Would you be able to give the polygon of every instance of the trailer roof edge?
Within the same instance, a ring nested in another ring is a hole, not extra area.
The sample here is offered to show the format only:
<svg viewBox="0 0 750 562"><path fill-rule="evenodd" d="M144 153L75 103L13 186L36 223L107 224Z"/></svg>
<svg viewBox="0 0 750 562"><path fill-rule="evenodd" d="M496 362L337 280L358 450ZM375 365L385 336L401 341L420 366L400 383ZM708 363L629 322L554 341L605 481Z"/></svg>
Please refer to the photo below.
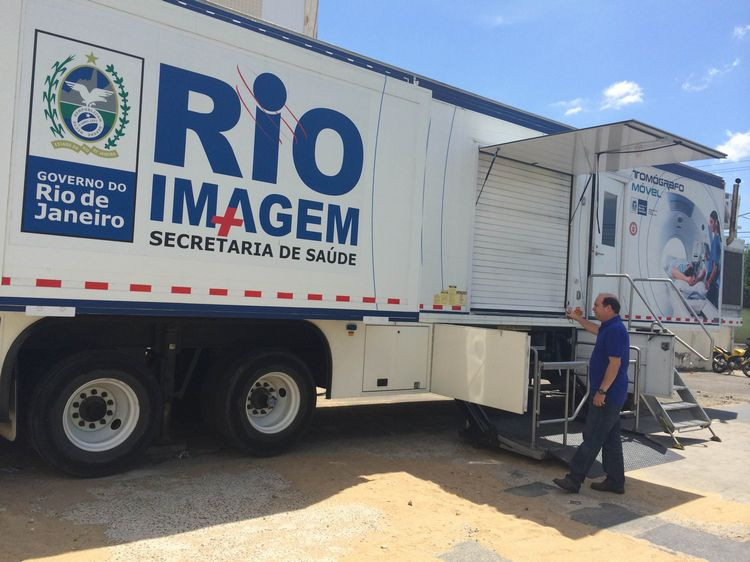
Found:
<svg viewBox="0 0 750 562"><path fill-rule="evenodd" d="M317 39L312 38L239 13L205 0L162 0L163 2L201 14L263 35L364 69L418 85L433 92L433 99L447 102L464 108L547 134L573 130L570 126L460 89L383 62L378 61L341 48Z"/></svg>

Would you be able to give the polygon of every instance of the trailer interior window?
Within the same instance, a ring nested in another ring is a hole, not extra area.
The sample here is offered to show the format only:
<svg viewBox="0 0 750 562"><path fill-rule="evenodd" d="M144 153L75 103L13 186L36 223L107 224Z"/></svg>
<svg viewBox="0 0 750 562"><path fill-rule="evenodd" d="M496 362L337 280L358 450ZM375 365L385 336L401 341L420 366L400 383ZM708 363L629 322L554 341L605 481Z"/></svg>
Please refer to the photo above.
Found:
<svg viewBox="0 0 750 562"><path fill-rule="evenodd" d="M605 192L604 196L602 212L602 244L615 248L616 230L617 204L618 196L611 193Z"/></svg>

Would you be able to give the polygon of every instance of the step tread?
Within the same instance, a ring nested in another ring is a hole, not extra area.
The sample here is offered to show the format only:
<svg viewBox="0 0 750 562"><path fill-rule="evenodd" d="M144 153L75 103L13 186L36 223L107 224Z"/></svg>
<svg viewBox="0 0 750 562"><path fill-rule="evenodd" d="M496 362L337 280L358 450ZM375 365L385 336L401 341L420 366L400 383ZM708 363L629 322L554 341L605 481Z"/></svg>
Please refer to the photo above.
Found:
<svg viewBox="0 0 750 562"><path fill-rule="evenodd" d="M700 420L696 419L694 420L686 420L678 422L673 422L673 427L677 430L683 429L691 427L707 427L710 425L710 421L704 420Z"/></svg>
<svg viewBox="0 0 750 562"><path fill-rule="evenodd" d="M697 403L680 401L678 402L674 402L660 403L661 407L666 411L675 410L681 410L693 408L701 408Z"/></svg>

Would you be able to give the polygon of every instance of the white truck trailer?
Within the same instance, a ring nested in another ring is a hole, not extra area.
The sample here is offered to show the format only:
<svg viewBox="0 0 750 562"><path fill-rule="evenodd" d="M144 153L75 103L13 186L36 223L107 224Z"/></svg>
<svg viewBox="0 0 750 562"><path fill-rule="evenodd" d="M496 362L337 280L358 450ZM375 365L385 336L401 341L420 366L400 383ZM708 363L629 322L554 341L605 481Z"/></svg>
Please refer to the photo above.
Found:
<svg viewBox="0 0 750 562"><path fill-rule="evenodd" d="M151 442L180 401L198 409L227 441L254 454L271 454L287 447L309 426L319 388L330 398L433 392L512 412L527 411L531 339L547 361L572 359L576 332L564 315L565 307L586 306L597 289L629 291L623 280L599 279L594 274L629 272L635 277L665 277L667 262L700 261L713 210L724 210L721 179L674 162L722 156L717 151L633 121L580 131L194 0L26 0L5 6L0 28L3 43L0 121L0 197L4 203L0 243L0 435L11 440L24 435L44 459L67 473L89 476L119 471ZM703 293L704 321L656 289L647 297L663 322L722 323L721 306ZM631 318L651 323L653 317L626 298ZM669 237L666 224L680 233Z"/></svg>

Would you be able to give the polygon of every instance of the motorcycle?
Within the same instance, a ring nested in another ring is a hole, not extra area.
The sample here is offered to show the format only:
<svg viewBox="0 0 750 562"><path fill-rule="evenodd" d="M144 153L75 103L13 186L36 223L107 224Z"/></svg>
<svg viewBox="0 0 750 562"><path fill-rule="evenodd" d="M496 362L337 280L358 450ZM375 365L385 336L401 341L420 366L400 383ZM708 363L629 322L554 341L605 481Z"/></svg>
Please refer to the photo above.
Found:
<svg viewBox="0 0 750 562"><path fill-rule="evenodd" d="M736 347L731 352L719 346L714 346L712 357L712 370L717 373L730 372L734 370L742 370L745 375L750 377L750 339L747 339L745 348Z"/></svg>

